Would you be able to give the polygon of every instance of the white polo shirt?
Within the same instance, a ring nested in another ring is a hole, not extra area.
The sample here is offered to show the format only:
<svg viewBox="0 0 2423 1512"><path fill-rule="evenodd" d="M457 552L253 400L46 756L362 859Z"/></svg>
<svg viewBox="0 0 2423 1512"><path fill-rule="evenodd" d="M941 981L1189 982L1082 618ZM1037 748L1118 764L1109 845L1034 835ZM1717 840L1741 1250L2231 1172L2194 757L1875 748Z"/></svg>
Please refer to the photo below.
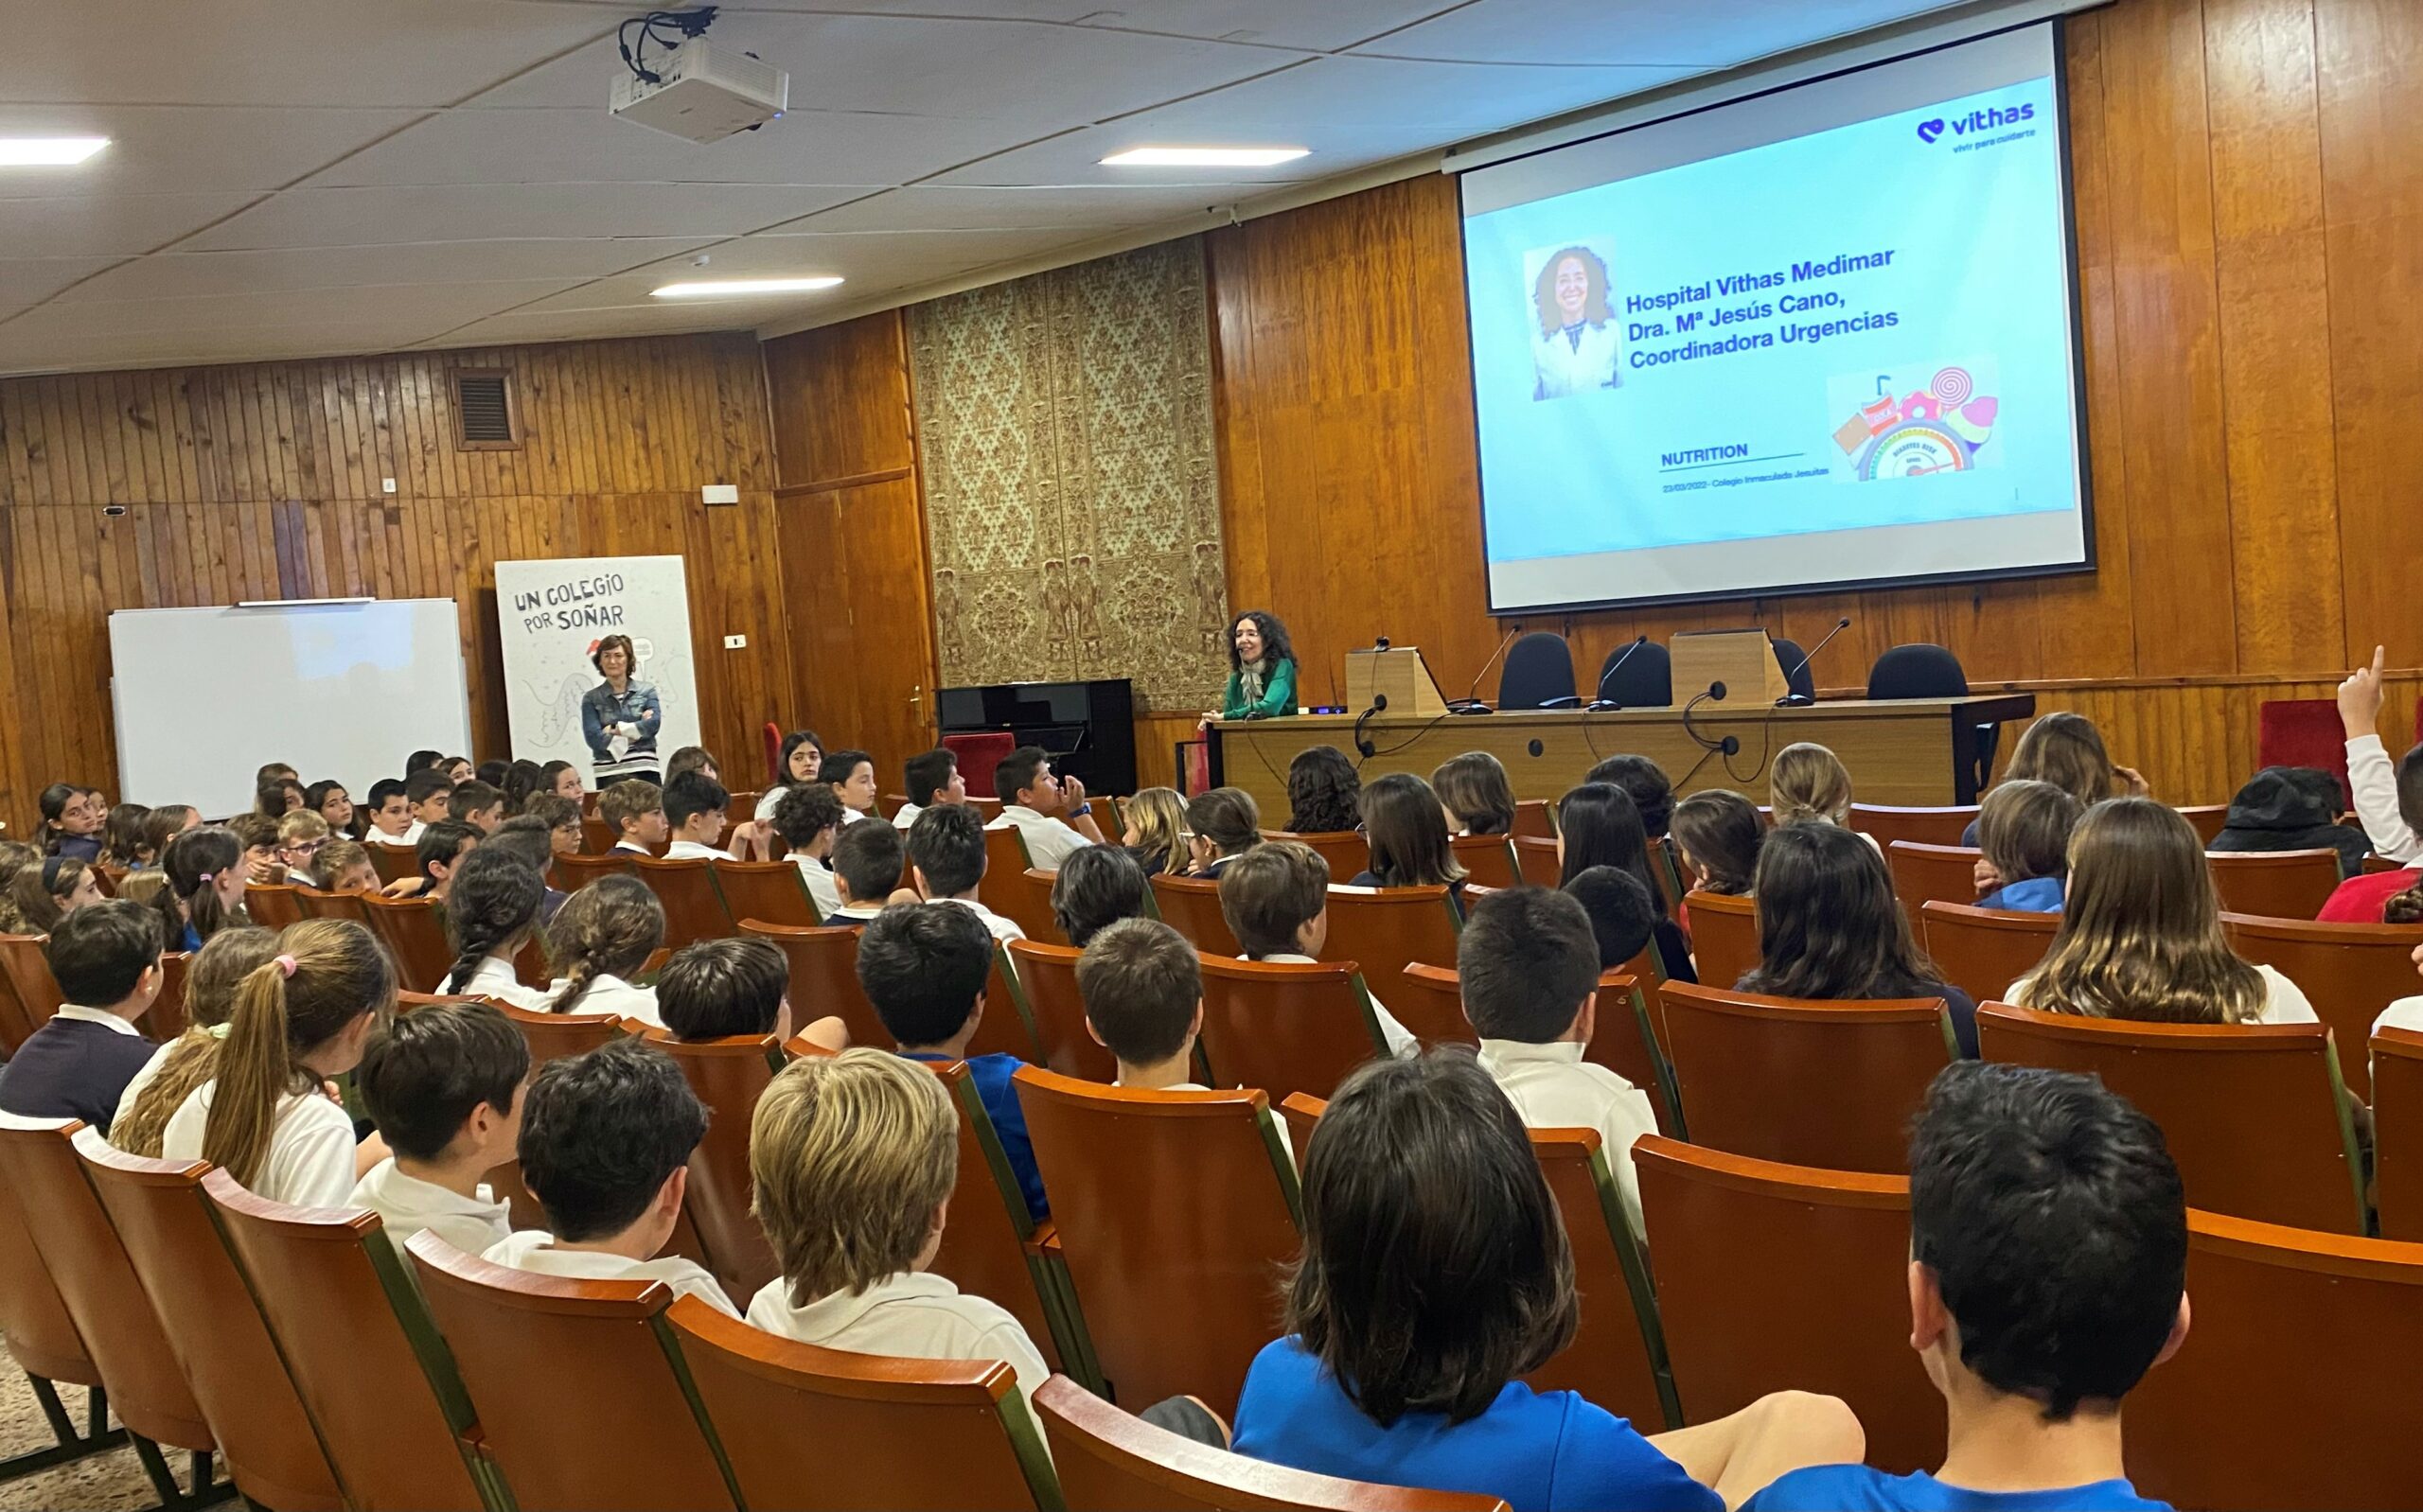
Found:
<svg viewBox="0 0 2423 1512"><path fill-rule="evenodd" d="M567 1011L578 1013L610 1013L662 1028L655 988L634 985L610 973L600 973L592 978L589 988ZM554 977L544 994L548 1011L556 1011L554 1005L568 986L569 977Z"/></svg>
<svg viewBox="0 0 2423 1512"><path fill-rule="evenodd" d="M938 900L951 902L977 914L997 941L1005 942L1027 938L1020 926L1014 922L994 912L980 902L972 899Z"/></svg>
<svg viewBox="0 0 2423 1512"><path fill-rule="evenodd" d="M1654 1110L1646 1094L1609 1069L1586 1061L1580 1042L1539 1044L1485 1038L1479 1042L1478 1063L1494 1079L1530 1128L1593 1128L1601 1134L1601 1149L1619 1193L1626 1221L1636 1238L1645 1236L1631 1147L1641 1134L1657 1133Z"/></svg>
<svg viewBox="0 0 2423 1512"><path fill-rule="evenodd" d="M679 1293L696 1296L735 1319L740 1315L714 1276L698 1263L681 1256L665 1255L643 1261L603 1252L557 1248L553 1235L539 1229L517 1231L486 1249L482 1257L490 1262L538 1274L581 1279L656 1280L664 1282Z"/></svg>
<svg viewBox="0 0 2423 1512"><path fill-rule="evenodd" d="M837 1292L801 1307L790 1302L788 1281L779 1276L759 1290L749 1305L745 1321L764 1331L833 1349L890 1357L954 1361L1003 1361L1016 1372L1020 1394L1029 1396L1049 1378L1050 1370L1017 1318L987 1298L962 1293L949 1279L928 1273L904 1272L893 1274L859 1293Z"/></svg>
<svg viewBox="0 0 2423 1512"><path fill-rule="evenodd" d="M728 853L694 840L677 839L670 842L663 860L729 860L734 858Z"/></svg>
<svg viewBox="0 0 2423 1512"><path fill-rule="evenodd" d="M803 880L817 913L820 923L841 907L841 900L834 875L820 858L795 853L789 857L802 874Z"/></svg>
<svg viewBox="0 0 2423 1512"><path fill-rule="evenodd" d="M511 1234L507 1204L495 1200L486 1185L478 1186L475 1197L466 1197L435 1184L403 1173L392 1155L377 1164L353 1187L347 1204L371 1209L380 1215L386 1236L397 1246L427 1228L457 1249L477 1257Z"/></svg>
<svg viewBox="0 0 2423 1512"><path fill-rule="evenodd" d="M463 994L488 996L522 1009L544 1012L550 1006L551 994L545 991L531 988L521 982L512 962L494 956L482 958L469 977L454 990Z"/></svg>
<svg viewBox="0 0 2423 1512"><path fill-rule="evenodd" d="M268 1152L259 1174L246 1188L268 1200L303 1207L338 1207L346 1205L356 1184L355 1160L357 1144L351 1118L341 1106L319 1092L289 1095L277 1106ZM177 1161L201 1159L208 1114L216 1090L216 1080L196 1088L170 1116L163 1134L162 1158Z"/></svg>
<svg viewBox="0 0 2423 1512"><path fill-rule="evenodd" d="M1067 857L1093 843L1060 818L1044 815L1023 805L1005 803L999 818L984 827L990 830L1017 829L1024 840L1033 868L1056 870Z"/></svg>

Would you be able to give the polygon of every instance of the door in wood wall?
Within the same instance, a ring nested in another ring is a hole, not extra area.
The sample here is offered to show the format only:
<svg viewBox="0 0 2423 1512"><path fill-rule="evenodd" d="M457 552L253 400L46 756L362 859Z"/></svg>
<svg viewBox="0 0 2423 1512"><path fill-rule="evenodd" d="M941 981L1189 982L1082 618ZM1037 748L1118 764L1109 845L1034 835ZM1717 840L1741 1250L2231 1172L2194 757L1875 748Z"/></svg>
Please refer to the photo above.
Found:
<svg viewBox="0 0 2423 1512"><path fill-rule="evenodd" d="M829 749L856 747L873 753L882 791L898 792L905 759L936 744L930 592L916 479L911 476L787 496L777 503L783 521L782 555L800 706Z"/></svg>

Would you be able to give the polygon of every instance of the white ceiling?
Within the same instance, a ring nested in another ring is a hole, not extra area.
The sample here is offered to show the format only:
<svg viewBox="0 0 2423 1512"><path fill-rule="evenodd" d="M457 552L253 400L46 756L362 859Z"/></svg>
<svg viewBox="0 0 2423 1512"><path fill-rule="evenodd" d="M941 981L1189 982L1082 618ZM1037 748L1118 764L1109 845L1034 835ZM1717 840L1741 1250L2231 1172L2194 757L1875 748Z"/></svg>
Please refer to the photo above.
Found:
<svg viewBox="0 0 2423 1512"><path fill-rule="evenodd" d="M114 144L81 168L0 170L0 373L141 366L801 324L825 307L883 305L1162 227L1191 230L1208 209L1319 181L1942 6L1933 0L745 0L725 6L710 38L789 71L791 113L759 132L699 147L609 116L617 23L642 8L620 0L53 0L12 7L0 63L0 134L103 134ZM1311 156L1262 170L1110 169L1097 160L1128 146L1201 142L1304 145ZM647 294L674 275L842 274L831 293L669 305Z"/></svg>

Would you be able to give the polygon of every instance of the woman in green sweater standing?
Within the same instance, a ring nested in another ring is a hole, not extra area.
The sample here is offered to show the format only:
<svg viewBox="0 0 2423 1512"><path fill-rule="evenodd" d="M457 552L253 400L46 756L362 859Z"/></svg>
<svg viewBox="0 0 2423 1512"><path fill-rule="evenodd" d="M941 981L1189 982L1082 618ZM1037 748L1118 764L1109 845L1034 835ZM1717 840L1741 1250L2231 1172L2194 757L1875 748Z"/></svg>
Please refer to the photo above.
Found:
<svg viewBox="0 0 2423 1512"><path fill-rule="evenodd" d="M1232 625L1230 643L1231 675L1227 683L1221 711L1204 714L1205 725L1214 718L1236 719L1289 715L1297 712L1297 662L1284 626L1276 617L1263 610L1241 613Z"/></svg>

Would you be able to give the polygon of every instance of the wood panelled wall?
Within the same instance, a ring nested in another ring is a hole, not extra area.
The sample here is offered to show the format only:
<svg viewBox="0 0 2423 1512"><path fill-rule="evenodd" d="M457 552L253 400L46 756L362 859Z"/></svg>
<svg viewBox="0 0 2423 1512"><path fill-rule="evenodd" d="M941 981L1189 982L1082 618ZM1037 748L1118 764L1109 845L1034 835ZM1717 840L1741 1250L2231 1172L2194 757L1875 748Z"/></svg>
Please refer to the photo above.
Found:
<svg viewBox="0 0 2423 1512"><path fill-rule="evenodd" d="M1609 650L1638 633L1759 623L1809 647L1843 614L1855 620L1816 667L1820 685L1849 690L1890 644L1936 641L1956 651L1973 682L2038 687L2043 708L2076 707L2106 724L2117 757L2139 766L2175 801L2222 800L2255 765L2255 708L2266 696L2325 696L2344 667L2385 642L2395 668L2423 667L2423 477L2398 438L2423 404L2423 115L2409 105L2423 62L2423 6L2404 0L2122 0L2068 22L2070 107L2099 571L2086 576L1541 618L1523 626L1565 630L1586 680ZM1238 606L1266 605L1288 622L1323 702L1340 652L1382 634L1423 647L1450 695L1462 693L1511 624L1485 615L1456 185L1432 175L1213 233L1210 237L1229 580ZM2393 709L2411 711L2423 673L2393 681Z"/></svg>
<svg viewBox="0 0 2423 1512"><path fill-rule="evenodd" d="M757 786L756 728L792 694L766 397L758 343L746 334L0 380L0 814L27 834L40 787L63 777L116 792L115 734L108 712L108 611L310 596L453 597L460 604L477 757L508 754L492 568L498 558L678 552L687 557L703 729L738 785ZM343 710L300 710L262 704L239 666L195 666L191 691L194 738L240 742L274 760L280 720L345 717ZM524 445L515 452L455 449L449 369L511 367ZM702 507L699 487L713 482L738 485L740 505ZM720 650L726 633L747 634L746 650Z"/></svg>

